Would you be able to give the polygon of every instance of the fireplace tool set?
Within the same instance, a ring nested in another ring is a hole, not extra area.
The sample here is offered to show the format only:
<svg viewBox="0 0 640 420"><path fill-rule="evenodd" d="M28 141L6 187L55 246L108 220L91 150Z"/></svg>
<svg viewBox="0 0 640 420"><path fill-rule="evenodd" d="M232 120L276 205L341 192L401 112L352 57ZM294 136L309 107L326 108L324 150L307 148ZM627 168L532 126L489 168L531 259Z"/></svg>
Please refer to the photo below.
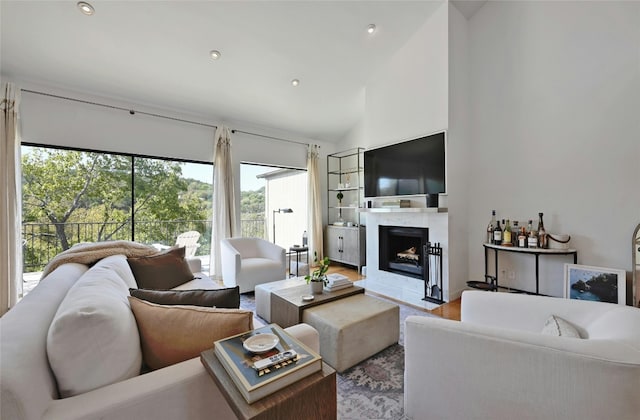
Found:
<svg viewBox="0 0 640 420"><path fill-rule="evenodd" d="M423 259L425 267L424 274L424 292L425 296L422 300L438 304L442 304L446 302L442 299L443 293L442 288L443 272L442 249L439 242L432 245L431 241L423 246Z"/></svg>

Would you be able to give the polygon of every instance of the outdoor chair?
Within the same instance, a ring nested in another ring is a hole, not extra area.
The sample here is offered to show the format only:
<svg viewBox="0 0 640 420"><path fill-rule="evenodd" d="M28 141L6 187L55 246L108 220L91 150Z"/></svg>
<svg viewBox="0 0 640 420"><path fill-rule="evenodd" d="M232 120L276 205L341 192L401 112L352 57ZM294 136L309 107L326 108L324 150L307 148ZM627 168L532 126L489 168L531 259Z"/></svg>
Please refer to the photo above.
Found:
<svg viewBox="0 0 640 420"><path fill-rule="evenodd" d="M185 247L185 258L189 258L195 256L196 250L200 245L198 242L200 235L200 233L196 231L190 231L179 234L176 239L175 246L180 247ZM160 250L166 250L172 247L166 245L155 243L151 245Z"/></svg>
<svg viewBox="0 0 640 420"><path fill-rule="evenodd" d="M196 250L200 245L198 242L200 235L200 233L196 231L189 231L181 234L177 237L175 245L179 247L185 247L185 256L186 258L195 256Z"/></svg>

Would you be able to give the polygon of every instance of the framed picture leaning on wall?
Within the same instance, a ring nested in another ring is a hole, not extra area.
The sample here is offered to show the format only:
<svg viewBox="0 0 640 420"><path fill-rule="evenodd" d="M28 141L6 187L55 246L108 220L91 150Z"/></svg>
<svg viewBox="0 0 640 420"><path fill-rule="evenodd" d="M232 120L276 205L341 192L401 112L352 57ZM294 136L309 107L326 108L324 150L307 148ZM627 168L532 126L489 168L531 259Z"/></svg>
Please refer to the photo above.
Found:
<svg viewBox="0 0 640 420"><path fill-rule="evenodd" d="M626 305L626 274L625 270L589 266L573 264L565 264L564 277L564 298L604 302Z"/></svg>

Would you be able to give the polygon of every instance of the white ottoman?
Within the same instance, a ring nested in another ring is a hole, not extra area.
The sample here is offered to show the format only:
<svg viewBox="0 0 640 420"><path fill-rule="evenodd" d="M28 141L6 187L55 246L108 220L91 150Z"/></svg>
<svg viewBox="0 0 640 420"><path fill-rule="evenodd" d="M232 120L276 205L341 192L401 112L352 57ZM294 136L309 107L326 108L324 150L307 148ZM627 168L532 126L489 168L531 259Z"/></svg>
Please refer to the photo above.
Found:
<svg viewBox="0 0 640 420"><path fill-rule="evenodd" d="M306 284L306 280L302 277L296 277L287 279L256 285L254 290L255 296L256 314L267 322L271 322L271 292L274 290L279 290L304 284Z"/></svg>
<svg viewBox="0 0 640 420"><path fill-rule="evenodd" d="M399 306L391 303L362 294L358 294L303 310L303 322L312 326L318 331L320 338L320 353L324 360L338 372L342 372L393 344L399 341Z"/></svg>

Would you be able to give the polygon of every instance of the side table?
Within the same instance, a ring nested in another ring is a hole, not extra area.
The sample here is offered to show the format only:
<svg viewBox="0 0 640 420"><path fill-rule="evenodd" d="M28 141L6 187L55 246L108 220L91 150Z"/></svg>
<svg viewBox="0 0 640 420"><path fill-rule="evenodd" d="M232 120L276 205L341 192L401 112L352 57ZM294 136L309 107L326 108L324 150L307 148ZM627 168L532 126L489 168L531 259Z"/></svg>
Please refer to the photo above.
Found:
<svg viewBox="0 0 640 420"><path fill-rule="evenodd" d="M308 247L300 246L293 246L289 248L288 259L288 266L291 271L291 254L295 252L296 258L296 270L295 277L299 277L300 255L301 254L306 252L306 259L308 265L309 261L309 256ZM292 274L290 271L289 275L291 278Z"/></svg>
<svg viewBox="0 0 640 420"><path fill-rule="evenodd" d="M497 245L485 243L484 245L485 278L485 282L471 281L467 283L469 287L485 290L495 291L499 288L507 289L518 292L539 295L539 279L540 275L539 264L539 260L540 256L557 255L568 255L573 257L573 263L577 264L577 249L558 249L536 248L522 248L507 246ZM507 252L535 255L535 292L510 287L500 286L498 280L498 252ZM495 275L489 275L488 270L488 249L492 249L494 253L494 259Z"/></svg>
<svg viewBox="0 0 640 420"><path fill-rule="evenodd" d="M234 383L218 360L213 349L202 352L201 357L207 360L209 364L203 364L209 372L237 417L244 420L290 419L329 420L337 418L336 371L323 362L323 369L290 385L271 395L257 401L252 404L248 404L237 389ZM211 413L213 419L216 413Z"/></svg>

